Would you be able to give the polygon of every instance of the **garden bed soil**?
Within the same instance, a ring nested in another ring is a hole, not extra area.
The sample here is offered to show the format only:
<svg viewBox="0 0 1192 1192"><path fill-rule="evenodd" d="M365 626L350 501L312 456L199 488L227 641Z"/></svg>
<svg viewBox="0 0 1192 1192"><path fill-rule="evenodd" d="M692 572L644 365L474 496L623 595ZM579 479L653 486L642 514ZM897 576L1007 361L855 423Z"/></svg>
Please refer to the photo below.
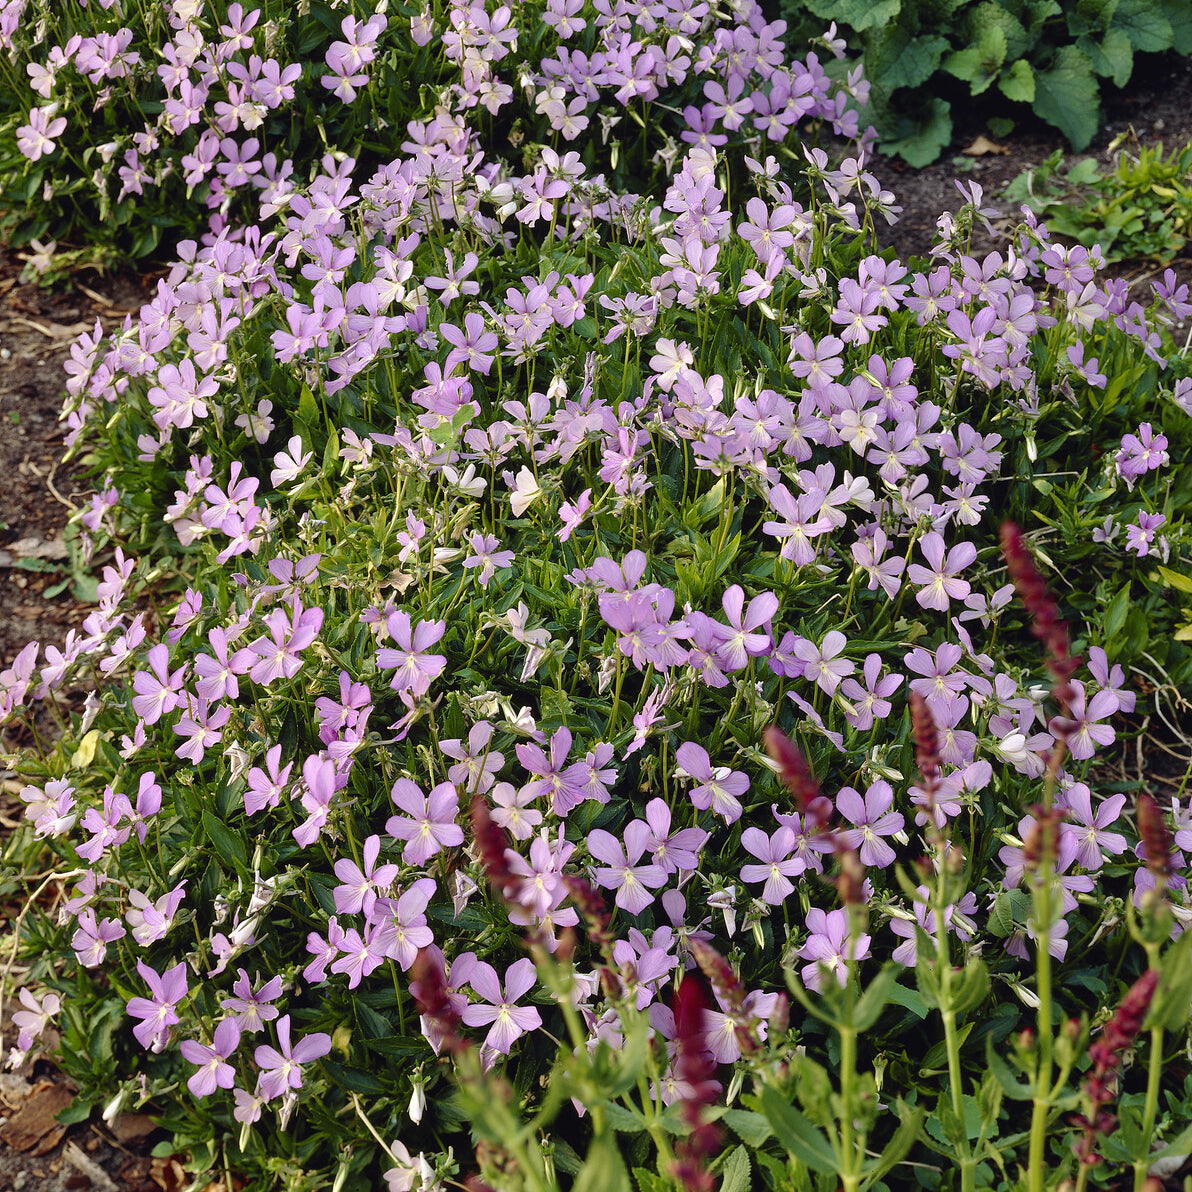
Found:
<svg viewBox="0 0 1192 1192"><path fill-rule="evenodd" d="M64 529L71 503L87 494L89 483L79 464L64 465L60 414L65 362L72 339L99 319L108 330L150 298L156 274L82 272L47 290L22 279L22 253L0 250L0 577L0 666L7 665L29 639L59 645L70 629L78 627L90 609L65 591L48 599L45 592L65 578ZM0 1080L0 1192L23 1189L51 1192L88 1188L119 1192L175 1192L186 1184L175 1160L150 1160L144 1120L117 1122L117 1134L100 1125L74 1125L60 1135L47 1122L47 1112L71 1094L61 1075L43 1059ZM1040 165L1061 143L1041 127L1022 129L979 155L948 157L920 171L879 156L871 167L904 208L900 222L879 234L904 259L929 252L938 215L962 203L953 179L975 180L995 207L999 190L1028 167ZM1086 152L1108 162L1107 147L1116 135L1131 128L1140 144L1176 147L1192 141L1192 59L1171 55L1125 92L1108 98L1108 123ZM1188 772L1192 715L1180 692L1170 703L1175 723L1139 717L1128 745L1106 760L1106 780L1130 786L1159 779L1161 798L1173 795ZM13 827L22 810L10 773L0 773L0 829ZM1152 263L1133 263L1114 270L1140 286L1161 271ZM5 750L29 742L19 729L0 736L0 766ZM971 146L985 128L961 125L956 146ZM1185 281L1192 281L1192 257L1186 253L1171 264ZM982 232L972 246L979 255L999 246ZM21 1134L20 1114L32 1124Z"/></svg>

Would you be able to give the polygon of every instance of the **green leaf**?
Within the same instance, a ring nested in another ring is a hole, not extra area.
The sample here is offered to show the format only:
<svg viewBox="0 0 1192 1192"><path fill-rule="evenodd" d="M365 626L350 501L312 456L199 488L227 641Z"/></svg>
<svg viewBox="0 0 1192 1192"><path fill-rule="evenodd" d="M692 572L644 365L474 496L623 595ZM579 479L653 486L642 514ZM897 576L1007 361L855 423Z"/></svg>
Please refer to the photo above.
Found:
<svg viewBox="0 0 1192 1192"><path fill-rule="evenodd" d="M1192 593L1192 576L1174 571L1160 564L1158 571L1166 586L1185 593Z"/></svg>
<svg viewBox="0 0 1192 1192"><path fill-rule="evenodd" d="M322 1067L334 1082L351 1091L373 1095L384 1094L391 1091L388 1084L367 1072L357 1068L352 1068L323 1058Z"/></svg>
<svg viewBox="0 0 1192 1192"><path fill-rule="evenodd" d="M247 866L247 856L243 840L231 831L209 809L203 809L201 820L204 831L214 847L217 854L226 866L240 873L246 872Z"/></svg>
<svg viewBox="0 0 1192 1192"><path fill-rule="evenodd" d="M814 1171L833 1174L837 1171L835 1155L826 1137L802 1114L786 1101L776 1088L768 1085L761 1094L761 1105L779 1143L792 1155Z"/></svg>
<svg viewBox="0 0 1192 1192"><path fill-rule="evenodd" d="M1032 1086L1028 1082L1019 1080L1004 1058L997 1050L992 1037L986 1037L986 1056L987 1068L1000 1086L1007 1098L1024 1101L1033 1099L1034 1094Z"/></svg>
<svg viewBox="0 0 1192 1192"><path fill-rule="evenodd" d="M954 76L970 83L971 90L974 95L984 92L998 76L1001 67L1007 56L1006 37L999 25L991 24L984 29L977 44L952 53L942 64L943 69Z"/></svg>
<svg viewBox="0 0 1192 1192"><path fill-rule="evenodd" d="M1186 1157L1192 1154L1192 1125L1188 1125L1179 1135L1164 1146L1160 1151L1151 1153L1148 1157L1150 1162L1162 1159L1180 1157Z"/></svg>
<svg viewBox="0 0 1192 1192"><path fill-rule="evenodd" d="M933 97L921 112L917 123L907 119L900 127L896 136L882 142L880 149L890 156L900 156L913 167L920 168L929 164L936 159L951 139L953 128L948 103L941 98Z"/></svg>
<svg viewBox="0 0 1192 1192"><path fill-rule="evenodd" d="M1009 72L1003 72L998 79L999 88L1007 98L1013 101L1031 103L1035 97L1035 83L1034 74L1028 62L1023 59L1018 59L1013 64Z"/></svg>
<svg viewBox="0 0 1192 1192"><path fill-rule="evenodd" d="M673 1185L670 1181L657 1174L640 1167L635 1167L632 1172L640 1192L671 1192Z"/></svg>
<svg viewBox="0 0 1192 1192"><path fill-rule="evenodd" d="M982 1114L976 1098L970 1095L962 1095L963 1119L957 1116L950 1102L950 1093L941 1091L934 1115L927 1122L927 1131L940 1142L947 1143L959 1149L965 1141L978 1139L982 1131Z"/></svg>
<svg viewBox="0 0 1192 1192"><path fill-rule="evenodd" d="M613 1138L606 1135L595 1138L592 1143L582 1169L573 1183L573 1192L632 1192L629 1176L621 1155Z"/></svg>
<svg viewBox="0 0 1192 1192"><path fill-rule="evenodd" d="M1120 29L1110 29L1099 42L1086 35L1077 38L1076 45L1081 51L1087 54L1094 70L1098 75L1111 78L1115 86L1124 87L1131 76L1133 64L1133 49L1126 33Z"/></svg>
<svg viewBox="0 0 1192 1192"><path fill-rule="evenodd" d="M1123 629L1130 607L1130 585L1128 582L1115 596L1106 609L1103 620L1105 638L1107 639L1107 652L1112 655L1114 651L1112 645Z"/></svg>
<svg viewBox="0 0 1192 1192"><path fill-rule="evenodd" d="M873 84L889 92L902 88L916 88L927 82L938 68L944 51L948 48L947 39L941 36L927 36L913 37L903 26L891 25L874 34L866 48L865 59L866 75Z"/></svg>
<svg viewBox="0 0 1192 1192"><path fill-rule="evenodd" d="M728 1154L723 1166L719 1192L749 1192L750 1187L751 1167L748 1151L745 1146L739 1145Z"/></svg>
<svg viewBox="0 0 1192 1192"><path fill-rule="evenodd" d="M805 0L806 7L817 16L827 20L849 25L858 33L869 28L888 24L899 14L902 0Z"/></svg>
<svg viewBox="0 0 1192 1192"><path fill-rule="evenodd" d="M1067 22L1069 30L1074 36L1102 32L1108 29L1119 0L1079 0L1074 9L1067 13Z"/></svg>
<svg viewBox="0 0 1192 1192"><path fill-rule="evenodd" d="M1164 14L1172 27L1173 35L1173 50L1182 55L1192 54L1192 4L1187 0L1162 0L1161 4Z"/></svg>
<svg viewBox="0 0 1192 1192"><path fill-rule="evenodd" d="M1184 932L1163 956L1160 963L1161 977L1147 1014L1144 1029L1159 1027L1169 1031L1184 1031L1189 1022L1189 1008L1192 1003L1192 933Z"/></svg>
<svg viewBox="0 0 1192 1192"><path fill-rule="evenodd" d="M969 43L979 44L991 29L997 29L1004 40L1006 49L1004 61L1015 61L1027 55L1036 40L1036 34L1027 30L1006 4L996 0L985 0L966 13Z"/></svg>
<svg viewBox="0 0 1192 1192"><path fill-rule="evenodd" d="M1010 935L1019 926L1025 924L1030 907L1030 897L1022 889L1002 890L996 897L988 919L990 933L1003 938Z"/></svg>
<svg viewBox="0 0 1192 1192"><path fill-rule="evenodd" d="M900 1097L896 1104L896 1110L900 1119L900 1125L882 1151L879 1157L865 1171L864 1187L871 1187L904 1158L919 1136L926 1113L926 1109L922 1107L911 1110Z"/></svg>
<svg viewBox="0 0 1192 1192"><path fill-rule="evenodd" d="M1171 23L1156 0L1119 0L1112 19L1112 27L1126 33L1134 50L1145 52L1160 52L1172 48L1174 41L1174 33Z"/></svg>
<svg viewBox="0 0 1192 1192"><path fill-rule="evenodd" d="M772 1130L768 1121L762 1114L747 1110L730 1109L723 1116L722 1120L746 1143L755 1149L761 1147L772 1134Z"/></svg>
<svg viewBox="0 0 1192 1192"><path fill-rule="evenodd" d="M893 961L887 961L878 974L868 985L855 1005L853 1013L853 1025L856 1030L862 1032L868 1030L878 1019L884 1007L890 999L890 992L895 983L902 966Z"/></svg>
<svg viewBox="0 0 1192 1192"><path fill-rule="evenodd" d="M957 1014L963 1014L976 1008L984 1002L989 992L990 982L987 969L980 957L974 956L968 961L960 981L953 991L953 1007Z"/></svg>
<svg viewBox="0 0 1192 1192"><path fill-rule="evenodd" d="M1058 47L1052 68L1036 73L1036 97L1032 106L1036 114L1062 131L1076 151L1084 149L1098 130L1100 123L1098 89L1089 58L1073 45Z"/></svg>
<svg viewBox="0 0 1192 1192"><path fill-rule="evenodd" d="M909 1010L920 1019L925 1019L930 1009L930 1007L926 1000L915 990L909 989L899 984L895 984L890 991L890 1001Z"/></svg>
<svg viewBox="0 0 1192 1192"><path fill-rule="evenodd" d="M641 1119L626 1108L611 1101L607 1100L603 1102L601 1111L609 1125L615 1131L625 1133L637 1133L642 1131L644 1127Z"/></svg>

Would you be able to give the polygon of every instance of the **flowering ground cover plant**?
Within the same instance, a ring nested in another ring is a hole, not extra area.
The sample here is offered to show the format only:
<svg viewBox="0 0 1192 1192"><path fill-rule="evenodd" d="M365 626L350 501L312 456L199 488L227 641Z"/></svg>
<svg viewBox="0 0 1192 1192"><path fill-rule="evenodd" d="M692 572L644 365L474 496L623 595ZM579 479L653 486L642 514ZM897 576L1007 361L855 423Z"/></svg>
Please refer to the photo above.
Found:
<svg viewBox="0 0 1192 1192"><path fill-rule="evenodd" d="M984 261L967 252L983 196L970 187L928 262L902 263L873 251L873 221L895 213L858 142L836 160L804 139L809 125L857 133L815 56L785 61L778 28L747 3L721 18L702 7L549 4L550 51L529 67L510 57L522 31L508 8L389 15L384 33L443 54L459 79L410 117L384 163L334 156L249 225L216 216L124 329L81 337L67 379L71 446L94 464L98 491L77 521L80 549L100 560L99 605L77 636L29 646L0 676L4 715L20 718L84 685L91 693L59 744L19 760L29 824L8 855L34 875L18 948L30 967L17 1061L54 1017L81 1108L152 1105L195 1168L249 1172L262 1187L425 1187L477 1171L503 1187L629 1186L618 1130L638 1187L697 1187L719 1163L726 1185L958 1187L1100 1179L1094 1156L1147 1173L1150 1139L1177 1140L1183 1077L1118 1090L1112 1080L1158 987L1167 1018L1150 1028L1151 1072L1161 1074L1164 1030L1186 1041L1185 950L1160 946L1185 920L1187 809L1146 810L1089 782L1089 764L1135 701L1126 666L1175 685L1190 677L1165 591L1187 571L1187 474L1192 394L1166 330L1192 303L1168 275L1142 307L1084 250L1057 246L1032 218ZM1078 629L1074 658L1019 537L998 538L1007 514L1022 523ZM641 193L626 191L606 103L641 119ZM1136 978L1141 989L1095 1054L1079 1016L1108 1016ZM719 1158L706 1119L717 1112L743 1143ZM1054 691L1025 629L1031 623L1050 649ZM681 977L696 964L711 977L708 1004ZM504 124L505 105L526 101L539 123ZM1078 1025L1052 1038L1052 1005ZM1091 1061L1099 1084L1067 1090Z"/></svg>

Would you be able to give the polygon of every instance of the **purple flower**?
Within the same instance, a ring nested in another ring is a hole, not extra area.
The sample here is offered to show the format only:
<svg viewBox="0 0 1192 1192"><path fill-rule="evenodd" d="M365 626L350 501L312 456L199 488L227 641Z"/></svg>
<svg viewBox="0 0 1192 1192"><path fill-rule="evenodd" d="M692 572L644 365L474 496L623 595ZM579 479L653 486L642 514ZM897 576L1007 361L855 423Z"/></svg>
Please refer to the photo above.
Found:
<svg viewBox="0 0 1192 1192"><path fill-rule="evenodd" d="M962 600L969 595L972 586L967 582L956 578L956 574L975 561L978 549L971 543L965 542L957 544L948 551L946 561L944 538L936 531L931 531L919 540L919 548L930 566L910 565L907 570L907 577L911 582L921 586L915 597L921 607L948 612L951 599Z"/></svg>
<svg viewBox="0 0 1192 1192"><path fill-rule="evenodd" d="M1085 783L1075 783L1063 794L1063 802L1068 812L1067 820L1060 824L1061 832L1074 838L1079 846L1075 856L1075 864L1086 870L1099 870L1104 862L1104 851L1116 856L1124 852L1128 846L1124 835L1106 830L1117 821L1126 802L1126 796L1121 794L1111 795L1100 802L1094 815L1091 804L1091 791Z"/></svg>
<svg viewBox="0 0 1192 1192"><path fill-rule="evenodd" d="M351 858L342 858L334 864L334 873L341 883L332 890L337 914L363 914L369 919L380 892L392 882L399 872L399 866L391 863L377 866L381 841L379 835L373 834L366 839L363 848L363 870Z"/></svg>
<svg viewBox="0 0 1192 1192"><path fill-rule="evenodd" d="M78 926L72 937L71 945L76 953L80 964L86 967L96 967L102 963L105 957L108 944L124 937L127 933L123 925L116 918L107 918L97 921L94 910L88 906L80 912L77 920Z"/></svg>
<svg viewBox="0 0 1192 1192"><path fill-rule="evenodd" d="M794 654L803 664L802 676L814 682L829 695L834 694L842 678L853 673L856 665L849 659L837 657L847 644L847 639L843 633L837 630L831 630L825 636L821 647L801 637L796 640L793 647Z"/></svg>
<svg viewBox="0 0 1192 1192"><path fill-rule="evenodd" d="M280 608L272 610L264 619L270 635L256 638L246 649L258 658L249 671L250 679L266 687L280 677L293 678L301 668L302 661L298 655L314 641L322 626L324 615L323 608L305 609L295 595L290 615Z"/></svg>
<svg viewBox="0 0 1192 1192"><path fill-rule="evenodd" d="M534 963L529 957L523 957L510 965L505 974L504 992L494 967L485 962L476 962L472 969L469 985L485 1002L469 1004L462 1012L463 1022L469 1026L492 1025L485 1039L484 1046L499 1054L508 1055L513 1044L522 1034L535 1030L541 1025L541 1017L535 1008L516 1005L517 1001L534 986L537 976Z"/></svg>
<svg viewBox="0 0 1192 1192"><path fill-rule="evenodd" d="M556 815L564 816L587 797L583 788L589 777L588 768L580 763L565 764L572 745L572 733L565 726L559 728L550 738L550 757L536 744L525 743L516 745L516 754L522 765L536 779L523 787L522 791L533 792L534 798L550 795L553 810Z"/></svg>
<svg viewBox="0 0 1192 1192"><path fill-rule="evenodd" d="M213 1046L203 1045L193 1040L183 1040L180 1045L180 1052L186 1060L200 1067L187 1081L187 1087L193 1096L200 1098L210 1095L218 1088L229 1089L234 1086L236 1075L234 1068L224 1061L239 1047L240 1029L234 1017L220 1021L214 1032Z"/></svg>
<svg viewBox="0 0 1192 1192"><path fill-rule="evenodd" d="M839 689L841 696L853 706L853 712L844 714L850 726L859 731L866 731L872 727L875 721L888 717L893 707L888 697L896 691L904 680L905 676L894 672L881 677L882 661L880 654L871 653L866 656L863 670L864 686L855 679L846 677Z"/></svg>
<svg viewBox="0 0 1192 1192"><path fill-rule="evenodd" d="M421 866L444 848L462 845L464 838L463 829L454 821L458 811L458 792L453 782L438 783L426 797L415 783L407 779L398 779L389 793L393 803L407 815L389 817L385 827L386 832L397 839L406 841L402 856L404 863Z"/></svg>
<svg viewBox="0 0 1192 1192"><path fill-rule="evenodd" d="M728 673L745 668L749 657L765 656L772 644L770 632L756 632L765 628L778 610L779 604L778 597L771 592L763 592L749 601L748 609L744 609L744 590L734 583L725 592L721 601L730 629L721 631L721 641L716 651L722 670Z"/></svg>
<svg viewBox="0 0 1192 1192"><path fill-rule="evenodd" d="M427 654L427 650L445 635L446 621L419 621L411 632L410 616L402 610L389 615L386 625L398 648L382 648L377 651L377 664L382 669L397 668L389 683L393 690L409 692L416 698L426 693L432 680L440 675L446 664L446 656Z"/></svg>
<svg viewBox="0 0 1192 1192"><path fill-rule="evenodd" d="M653 856L654 864L668 874L697 869L700 850L708 838L708 832L694 827L671 831L672 819L671 811L664 799L655 798L646 805L646 823L651 832L646 842L646 848Z"/></svg>
<svg viewBox="0 0 1192 1192"><path fill-rule="evenodd" d="M666 884L668 873L651 859L648 865L637 864L652 839L651 827L642 821L634 820L624 829L624 843L603 829L593 829L588 835L588 850L594 858L606 864L595 869L596 882L603 887L617 890L615 904L633 914L638 914L655 900L649 889L656 889Z"/></svg>
<svg viewBox="0 0 1192 1192"><path fill-rule="evenodd" d="M277 1022L278 1048L262 1044L255 1049L254 1058L261 1070L258 1076L256 1092L266 1102L271 1101L290 1090L299 1090L302 1086L301 1065L322 1057L331 1050L331 1037L324 1032L311 1033L291 1048L291 1024L289 1015L284 1015Z"/></svg>
<svg viewBox="0 0 1192 1192"><path fill-rule="evenodd" d="M765 881L761 896L763 901L777 907L794 891L794 884L788 879L805 871L806 865L802 859L791 856L795 841L794 833L788 826L781 826L770 837L758 827L747 827L741 835L741 845L762 863L743 865L740 872L741 880L750 883Z"/></svg>
<svg viewBox="0 0 1192 1192"><path fill-rule="evenodd" d="M1127 538L1126 549L1135 551L1140 559L1150 554L1150 546L1154 539L1156 530L1166 522L1166 517L1162 514L1149 514L1144 511L1140 510L1138 514L1138 523L1127 526Z"/></svg>
<svg viewBox="0 0 1192 1192"><path fill-rule="evenodd" d="M133 1029L134 1035L144 1048L160 1053L169 1041L170 1027L178 1023L177 1004L189 993L185 960L159 975L153 968L138 960L137 971L148 985L152 995L150 999L135 997L128 1002L127 1011L130 1016L141 1020ZM85 914L89 914L89 910L80 915L80 922Z"/></svg>
<svg viewBox="0 0 1192 1192"><path fill-rule="evenodd" d="M852 827L841 834L844 843L850 848L858 850L862 865L887 868L897 859L894 850L880 838L900 832L904 826L904 816L892 809L894 794L889 782L878 780L869 787L864 798L852 787L843 787L838 794L836 801L837 810Z"/></svg>
<svg viewBox="0 0 1192 1192"><path fill-rule="evenodd" d="M676 770L676 776L694 778L697 784L690 792L691 803L699 810L711 810L725 819L726 823L734 823L740 816L743 808L738 798L749 790L750 783L746 774L723 767L712 768L707 751L696 742L684 742L675 752L680 769Z"/></svg>
<svg viewBox="0 0 1192 1192"><path fill-rule="evenodd" d="M803 982L809 988L819 992L821 988L821 965L827 966L842 986L846 983L848 974L847 964L850 953L853 962L868 958L871 940L869 934L860 934L853 942L849 941L849 915L846 907L827 912L814 907L807 912L806 924L811 936L796 954L802 958L811 962L802 969Z"/></svg>
<svg viewBox="0 0 1192 1192"><path fill-rule="evenodd" d="M233 997L220 1000L220 1006L236 1023L242 1032L254 1033L264 1029L265 1023L277 1019L279 1012L271 1003L279 997L282 991L282 978L276 975L254 993L246 970L240 968L236 981L233 985Z"/></svg>
<svg viewBox="0 0 1192 1192"><path fill-rule="evenodd" d="M378 946L383 946L385 955L395 960L403 970L408 970L413 963L418 950L434 943L433 933L427 925L425 910L437 887L433 878L426 877L416 880L396 901L388 899L378 902L377 910L384 908L386 916L380 923Z"/></svg>
<svg viewBox="0 0 1192 1192"><path fill-rule="evenodd" d="M440 749L445 757L457 759L457 763L448 769L448 779L458 787L463 787L466 793L485 793L493 787L497 775L504 766L505 758L501 752L491 749L492 725L486 721L479 721L470 729L466 749L460 739L445 739L440 742Z"/></svg>
<svg viewBox="0 0 1192 1192"><path fill-rule="evenodd" d="M464 559L463 568L468 569L478 567L482 568L477 578L481 586L486 589L489 581L497 569L509 567L514 558L514 552L510 550L499 551L500 542L495 536L474 532L469 539L473 553Z"/></svg>

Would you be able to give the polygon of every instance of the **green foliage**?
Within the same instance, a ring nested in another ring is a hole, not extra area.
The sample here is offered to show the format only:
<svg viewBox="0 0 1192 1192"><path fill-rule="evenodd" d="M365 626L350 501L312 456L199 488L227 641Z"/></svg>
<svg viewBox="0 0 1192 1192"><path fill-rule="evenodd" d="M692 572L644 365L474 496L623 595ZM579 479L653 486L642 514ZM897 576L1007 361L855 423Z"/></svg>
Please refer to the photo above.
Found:
<svg viewBox="0 0 1192 1192"><path fill-rule="evenodd" d="M918 167L937 159L952 139L952 108L977 106L989 119L1002 121L1029 107L1034 115L1059 130L1078 152L1088 144L1101 124L1100 98L1104 87L1123 88L1133 75L1137 56L1173 50L1182 54L1192 51L1192 0L884 0L879 5L850 0L777 0L777 9L801 39L821 34L826 22L833 22L860 64L870 88L861 116L876 126L882 151L902 158Z"/></svg>
<svg viewBox="0 0 1192 1192"><path fill-rule="evenodd" d="M1163 145L1124 147L1125 133L1110 148L1117 151L1113 168L1104 168L1088 157L1065 167L1063 155L1057 151L1036 168L1025 171L1005 189L1006 201L1027 206L1057 233L1087 247L1097 246L1107 263L1129 260L1152 260L1165 265L1181 252L1192 231L1192 144L1165 154Z"/></svg>

